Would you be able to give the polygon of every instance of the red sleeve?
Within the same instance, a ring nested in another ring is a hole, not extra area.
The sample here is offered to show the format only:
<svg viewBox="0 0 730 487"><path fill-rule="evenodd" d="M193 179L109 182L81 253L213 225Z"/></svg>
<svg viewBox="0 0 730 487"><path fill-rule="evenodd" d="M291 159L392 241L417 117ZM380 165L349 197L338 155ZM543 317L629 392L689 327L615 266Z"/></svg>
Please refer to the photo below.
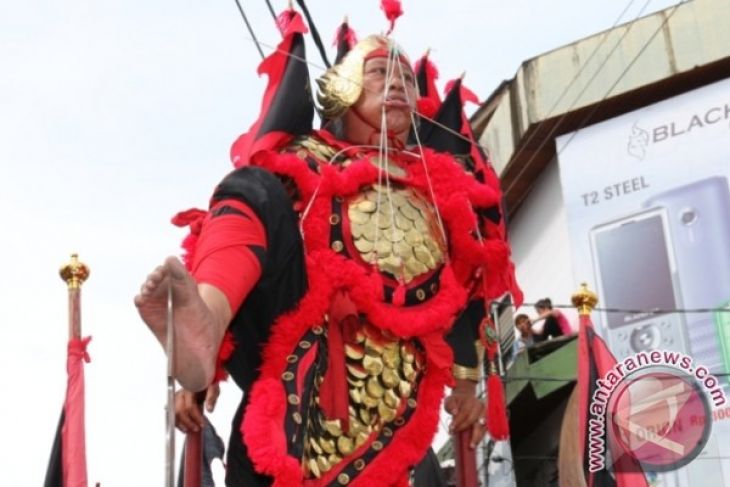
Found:
<svg viewBox="0 0 730 487"><path fill-rule="evenodd" d="M265 229L262 223L251 209L241 201L229 199L217 202L210 210L204 221L196 246L193 268L193 275L197 282L213 285L225 294L233 314L235 314L261 275L261 263L253 248L261 249L260 255L264 254L267 246Z"/></svg>

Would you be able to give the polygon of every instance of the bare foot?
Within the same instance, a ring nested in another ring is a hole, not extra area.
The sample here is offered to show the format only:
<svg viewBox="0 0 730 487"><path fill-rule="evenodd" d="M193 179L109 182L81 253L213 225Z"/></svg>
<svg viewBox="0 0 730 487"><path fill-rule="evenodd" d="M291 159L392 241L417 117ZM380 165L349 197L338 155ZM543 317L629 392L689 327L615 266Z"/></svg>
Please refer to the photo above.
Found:
<svg viewBox="0 0 730 487"><path fill-rule="evenodd" d="M213 376L218 345L218 325L209 308L200 296L197 284L177 258L169 256L162 266L157 267L146 279L134 301L140 315L157 339L164 347L166 340L167 306L168 286L172 285L173 297L173 319L175 331L175 377L187 390L196 391L205 389Z"/></svg>

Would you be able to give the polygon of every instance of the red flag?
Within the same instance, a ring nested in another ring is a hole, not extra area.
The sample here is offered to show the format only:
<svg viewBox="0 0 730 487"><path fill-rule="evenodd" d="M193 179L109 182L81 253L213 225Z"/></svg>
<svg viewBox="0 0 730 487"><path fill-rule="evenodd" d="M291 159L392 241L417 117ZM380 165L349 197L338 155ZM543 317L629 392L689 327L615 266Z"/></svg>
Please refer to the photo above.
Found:
<svg viewBox="0 0 730 487"><path fill-rule="evenodd" d="M430 118L434 118L441 105L441 100L436 85L436 81L439 75L437 68L429 58L429 52L427 52L415 63L414 68L419 94L419 98L417 101L417 108L418 114Z"/></svg>
<svg viewBox="0 0 730 487"><path fill-rule="evenodd" d="M231 149L231 160L236 168L248 165L252 156L260 150L270 150L284 144L296 136L311 133L314 105L311 94L308 67L306 63L305 47L303 34L308 31L298 12L288 10L279 17L278 23L283 30L284 38L273 53L262 61L258 68L258 75L267 74L268 82L264 95L259 116L247 133L240 136L234 143Z"/></svg>
<svg viewBox="0 0 730 487"><path fill-rule="evenodd" d="M598 387L596 380L604 377L618 363L601 337L596 334L589 314L581 314L579 328L578 361L579 425L579 434L581 445L582 461L588 487L649 487L640 465L634 458L610 444L610 440L605 434L607 430L604 417L604 422L602 430L604 434L599 440L605 444L607 448L611 448L613 465L607 465L605 450L603 454L604 469L594 472L590 472L589 467L591 456L590 431L596 419L590 412L591 401L594 393Z"/></svg>
<svg viewBox="0 0 730 487"><path fill-rule="evenodd" d="M449 90L435 117L437 125L423 119L419 133L422 144L438 151L450 153L461 157L466 164L467 171L473 172L477 180L491 188L501 200L501 191L498 177L487 156L476 141L468 119L464 113L462 96L464 95L461 77L448 84ZM490 277L489 286L484 289L486 298L495 298L509 292L512 296L514 303L518 306L522 303L523 295L516 281L514 265L507 258L508 240L503 206L500 204L493 207L478 210L480 217L481 232L486 242L491 242L503 249L502 260L496 252L491 253L496 258L488 270Z"/></svg>
<svg viewBox="0 0 730 487"><path fill-rule="evenodd" d="M346 18L341 25L337 29L333 43L333 45L337 47L337 53L335 61L335 64L339 64L346 54L354 47L357 42L357 36L354 30L349 25L349 24Z"/></svg>
<svg viewBox="0 0 730 487"><path fill-rule="evenodd" d="M67 372L68 376L66 396L43 487L88 487L85 448L84 391L84 370L83 361L88 363L90 359L86 349L91 337L81 339L75 338L69 339L67 357Z"/></svg>
<svg viewBox="0 0 730 487"><path fill-rule="evenodd" d="M461 99L463 103L470 102L480 106L481 103L477 95L473 91L468 88L461 82L458 86L460 90ZM457 80L462 80L459 78L447 82L444 88L444 92L448 95L448 94L456 85Z"/></svg>

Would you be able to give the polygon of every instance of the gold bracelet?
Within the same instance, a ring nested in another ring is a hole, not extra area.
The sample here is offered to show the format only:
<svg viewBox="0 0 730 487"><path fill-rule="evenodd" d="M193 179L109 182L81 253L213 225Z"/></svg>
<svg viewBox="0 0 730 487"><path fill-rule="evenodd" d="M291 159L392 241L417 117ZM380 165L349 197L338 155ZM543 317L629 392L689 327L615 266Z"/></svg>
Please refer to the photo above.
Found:
<svg viewBox="0 0 730 487"><path fill-rule="evenodd" d="M458 364L454 364L452 369L454 378L457 379L468 380L478 382L480 377L479 367L466 367Z"/></svg>

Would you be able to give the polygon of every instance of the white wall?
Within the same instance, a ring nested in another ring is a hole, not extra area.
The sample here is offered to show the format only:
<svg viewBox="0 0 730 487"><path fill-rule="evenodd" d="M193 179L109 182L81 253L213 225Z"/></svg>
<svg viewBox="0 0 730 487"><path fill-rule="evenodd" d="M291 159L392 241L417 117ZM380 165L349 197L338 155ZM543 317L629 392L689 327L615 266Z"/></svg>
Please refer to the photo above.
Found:
<svg viewBox="0 0 730 487"><path fill-rule="evenodd" d="M516 214L509 223L509 236L512 249L512 254L517 270L517 279L524 293L525 303L533 303L542 298L549 297L554 304L570 304L570 297L579 287L573 280L571 261L570 244L557 162L554 158L537 179L531 191ZM574 328L577 329L577 314L572 308L564 311ZM519 312L524 312L531 316L536 316L531 306L524 306Z"/></svg>

